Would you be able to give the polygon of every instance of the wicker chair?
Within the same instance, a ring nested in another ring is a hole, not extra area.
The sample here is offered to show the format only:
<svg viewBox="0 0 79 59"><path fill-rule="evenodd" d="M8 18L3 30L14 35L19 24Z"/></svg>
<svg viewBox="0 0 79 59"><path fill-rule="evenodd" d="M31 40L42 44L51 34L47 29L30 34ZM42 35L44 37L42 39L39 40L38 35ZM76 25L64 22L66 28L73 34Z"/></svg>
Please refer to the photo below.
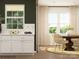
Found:
<svg viewBox="0 0 79 59"><path fill-rule="evenodd" d="M63 38L58 34L54 34L53 38L54 36L54 40L56 44L55 50L57 50L57 47L60 51L60 48L63 52L64 48L65 45L66 41L67 40L63 40L65 39Z"/></svg>

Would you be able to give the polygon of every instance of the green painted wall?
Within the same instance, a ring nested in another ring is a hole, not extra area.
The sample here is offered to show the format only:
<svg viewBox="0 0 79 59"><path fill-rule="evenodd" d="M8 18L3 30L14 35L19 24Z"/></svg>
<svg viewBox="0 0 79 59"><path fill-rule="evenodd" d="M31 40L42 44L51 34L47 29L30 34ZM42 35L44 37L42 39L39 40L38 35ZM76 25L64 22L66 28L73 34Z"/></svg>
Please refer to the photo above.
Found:
<svg viewBox="0 0 79 59"><path fill-rule="evenodd" d="M5 17L5 4L25 4L25 23L36 23L36 0L0 0L0 15L3 17ZM4 20L3 22L5 22Z"/></svg>

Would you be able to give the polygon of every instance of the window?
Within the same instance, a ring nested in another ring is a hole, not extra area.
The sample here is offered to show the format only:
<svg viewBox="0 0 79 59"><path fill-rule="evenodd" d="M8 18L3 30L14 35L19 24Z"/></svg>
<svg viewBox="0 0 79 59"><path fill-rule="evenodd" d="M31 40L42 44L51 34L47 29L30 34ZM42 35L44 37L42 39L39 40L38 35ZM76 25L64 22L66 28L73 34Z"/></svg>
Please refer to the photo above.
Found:
<svg viewBox="0 0 79 59"><path fill-rule="evenodd" d="M6 7L5 15L5 19L6 21L5 22L8 30L9 29L23 29L24 19L24 5L5 5Z"/></svg>
<svg viewBox="0 0 79 59"><path fill-rule="evenodd" d="M55 33L56 32L57 24L57 14L53 13L54 14L50 13L48 15L49 27L49 32L51 33ZM53 19L54 19L54 20L53 21Z"/></svg>
<svg viewBox="0 0 79 59"><path fill-rule="evenodd" d="M70 23L70 14L68 9L65 10L64 8L56 8L55 10L53 9L49 10L48 17L48 19L49 23L48 21L49 26L48 24L49 30L49 32L52 33L66 33L67 31L67 27ZM64 10L64 11L63 12L63 10Z"/></svg>
<svg viewBox="0 0 79 59"><path fill-rule="evenodd" d="M68 29L68 25L69 27L70 23L69 19L70 21L70 17L69 13L61 13L59 14L60 18L60 33L66 33Z"/></svg>

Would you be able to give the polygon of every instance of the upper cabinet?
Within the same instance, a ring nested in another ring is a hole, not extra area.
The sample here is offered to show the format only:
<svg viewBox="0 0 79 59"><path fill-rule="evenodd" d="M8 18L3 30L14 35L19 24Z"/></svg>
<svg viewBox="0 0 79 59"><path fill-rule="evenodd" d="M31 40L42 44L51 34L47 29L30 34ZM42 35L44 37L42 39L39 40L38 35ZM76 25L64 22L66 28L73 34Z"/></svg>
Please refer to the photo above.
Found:
<svg viewBox="0 0 79 59"><path fill-rule="evenodd" d="M24 6L23 4L6 4L5 7L5 20L6 28L9 29L23 29L24 25L25 17L24 18L25 14L24 15L25 11Z"/></svg>

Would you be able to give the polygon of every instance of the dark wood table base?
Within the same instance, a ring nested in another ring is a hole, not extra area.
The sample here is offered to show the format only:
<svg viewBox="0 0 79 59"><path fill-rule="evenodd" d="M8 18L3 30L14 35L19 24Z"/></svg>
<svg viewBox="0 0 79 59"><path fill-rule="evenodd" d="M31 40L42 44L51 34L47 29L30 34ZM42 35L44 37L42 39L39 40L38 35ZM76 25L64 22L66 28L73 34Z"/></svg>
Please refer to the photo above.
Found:
<svg viewBox="0 0 79 59"><path fill-rule="evenodd" d="M71 41L71 37L67 37L66 40L69 42L67 43L66 44L66 48L63 50L70 51L74 51L75 49L71 46L73 46L73 42Z"/></svg>
<svg viewBox="0 0 79 59"><path fill-rule="evenodd" d="M63 50L68 51L75 51L75 49L71 46L73 46L73 42L68 41L70 42L66 43L66 48Z"/></svg>
<svg viewBox="0 0 79 59"><path fill-rule="evenodd" d="M67 51L75 51L75 49L71 47L67 47L69 48L65 48L64 50Z"/></svg>

